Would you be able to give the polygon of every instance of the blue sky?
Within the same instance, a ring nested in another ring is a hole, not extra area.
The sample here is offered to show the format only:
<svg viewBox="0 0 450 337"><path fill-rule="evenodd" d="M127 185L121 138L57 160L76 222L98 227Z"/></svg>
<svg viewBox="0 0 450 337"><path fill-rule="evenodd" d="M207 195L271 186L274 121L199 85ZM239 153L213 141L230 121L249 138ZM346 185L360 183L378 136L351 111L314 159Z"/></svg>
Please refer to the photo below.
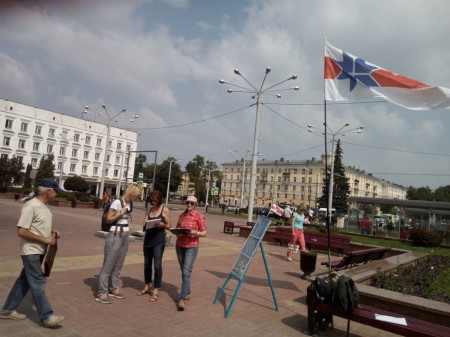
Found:
<svg viewBox="0 0 450 337"><path fill-rule="evenodd" d="M318 158L324 153L323 138L306 132L308 123L321 128L323 121L323 72L324 38L337 47L391 71L431 85L450 88L450 46L448 42L450 3L445 0L423 1L386 0L258 1L178 0L156 1L81 0L69 1L9 1L0 4L0 97L79 117L85 105L101 110L102 103L116 113L125 107L129 113L140 115L139 124L120 123L123 128L134 128L139 134L139 150L157 150L163 159L169 156L183 158L182 167L197 154L220 163L239 159L228 154L227 149L236 149L242 153L252 149L255 123L255 108L249 94L227 92L228 86L218 84L221 78L239 85L247 85L232 72L236 67L255 86L260 86L266 67L272 67L265 84L273 85L295 74L299 78L279 87L301 86L299 91L281 91L282 99L264 97L262 101L271 109L261 106L258 150L263 158L299 160ZM384 102L358 104L327 104L327 123L335 132L347 122L353 127L365 125L363 134L347 134L343 139L344 164L365 170L381 178L407 186L445 186L450 182L450 110L412 111Z"/></svg>

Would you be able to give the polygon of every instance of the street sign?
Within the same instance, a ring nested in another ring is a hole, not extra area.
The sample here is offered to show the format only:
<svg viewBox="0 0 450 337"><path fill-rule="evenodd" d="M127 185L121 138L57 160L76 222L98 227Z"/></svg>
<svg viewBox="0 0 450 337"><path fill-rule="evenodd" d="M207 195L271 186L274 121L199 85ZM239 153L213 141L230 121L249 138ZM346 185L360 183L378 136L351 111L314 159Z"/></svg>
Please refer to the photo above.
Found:
<svg viewBox="0 0 450 337"><path fill-rule="evenodd" d="M144 177L144 173L143 172L139 172L138 175L138 179L142 180Z"/></svg>

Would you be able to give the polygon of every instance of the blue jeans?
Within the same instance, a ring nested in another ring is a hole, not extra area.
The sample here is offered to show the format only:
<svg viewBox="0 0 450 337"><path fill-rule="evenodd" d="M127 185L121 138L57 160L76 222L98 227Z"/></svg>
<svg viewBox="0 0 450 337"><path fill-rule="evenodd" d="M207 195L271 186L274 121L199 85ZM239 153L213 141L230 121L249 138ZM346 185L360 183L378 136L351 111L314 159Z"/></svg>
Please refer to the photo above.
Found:
<svg viewBox="0 0 450 337"><path fill-rule="evenodd" d="M144 253L144 276L145 284L149 284L152 283L152 264L154 260L154 277L153 288L161 288L161 284L163 272L162 267L162 261L163 255L165 248L165 243L150 247L144 247L143 251Z"/></svg>
<svg viewBox="0 0 450 337"><path fill-rule="evenodd" d="M7 314L11 312L17 308L30 289L40 320L44 322L53 314L53 310L44 291L47 280L43 273L41 266L44 256L39 254L34 254L32 255L23 255L21 256L23 263L23 268L18 278L14 284L1 311L2 313Z"/></svg>
<svg viewBox="0 0 450 337"><path fill-rule="evenodd" d="M188 248L178 247L180 246L176 245L176 250L177 256L180 266L182 273L182 279L181 292L178 299L183 301L186 297L186 296L190 294L190 279L196 257L198 253L198 247Z"/></svg>

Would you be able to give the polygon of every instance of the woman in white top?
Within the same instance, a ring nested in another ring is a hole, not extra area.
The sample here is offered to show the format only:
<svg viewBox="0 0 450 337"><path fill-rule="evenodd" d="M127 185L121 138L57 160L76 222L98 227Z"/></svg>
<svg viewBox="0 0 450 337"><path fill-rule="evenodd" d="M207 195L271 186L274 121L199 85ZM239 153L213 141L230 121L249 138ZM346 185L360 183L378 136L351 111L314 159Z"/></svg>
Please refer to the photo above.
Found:
<svg viewBox="0 0 450 337"><path fill-rule="evenodd" d="M121 299L125 298L119 286L120 280L120 274L125 258L128 249L129 241L128 235L129 231L128 223L131 218L131 202L137 200L141 194L141 187L136 184L130 184L127 188L122 197L113 201L107 215L107 222L112 224L112 225L105 241L103 265L99 275L99 284L97 294L95 301L106 304L112 303L109 297L113 297ZM109 278L112 281L109 283Z"/></svg>

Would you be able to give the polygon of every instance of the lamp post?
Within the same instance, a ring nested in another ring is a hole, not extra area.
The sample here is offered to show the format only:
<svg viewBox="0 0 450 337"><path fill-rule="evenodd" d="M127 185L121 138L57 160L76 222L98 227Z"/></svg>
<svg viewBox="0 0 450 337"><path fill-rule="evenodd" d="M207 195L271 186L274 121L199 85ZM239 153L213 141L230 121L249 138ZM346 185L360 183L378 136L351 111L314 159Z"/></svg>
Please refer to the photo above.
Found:
<svg viewBox="0 0 450 337"><path fill-rule="evenodd" d="M240 201L240 207L242 210L243 206L243 197L245 182L245 163L246 157L250 152L249 150L244 153L239 153L238 150L234 149L235 150L227 150L227 152L233 155L239 154L240 155L242 159L243 165L241 179Z"/></svg>
<svg viewBox="0 0 450 337"><path fill-rule="evenodd" d="M119 199L121 192L121 184L123 172L124 159L125 155L125 151L120 151L121 155L122 155L121 162L120 170L119 179L117 187L117 196Z"/></svg>
<svg viewBox="0 0 450 337"><path fill-rule="evenodd" d="M66 151L68 139L67 134L60 134L60 136L64 143L61 166L59 180L59 187L62 188L62 182L64 167Z"/></svg>
<svg viewBox="0 0 450 337"><path fill-rule="evenodd" d="M234 69L234 73L242 78L249 86L245 87L228 82L222 79L218 80L220 84L227 84L242 89L233 91L232 89L227 89L228 93L239 92L251 94L252 99L256 99L255 129L254 132L252 160L251 174L250 179L248 212L247 221L252 222L255 193L256 172L258 151L257 150L259 131L259 112L260 100L262 96L273 96L281 99L281 94L276 94L274 88L287 81L297 79L297 75L294 75L274 85L264 88L263 87L267 76L270 72L271 68L267 66L262 83L258 89L243 76L238 69ZM299 86L279 90L277 91L292 90L299 90Z"/></svg>
<svg viewBox="0 0 450 337"><path fill-rule="evenodd" d="M204 167L200 167L200 169L201 169L208 172L207 185L207 189L205 201L205 208L208 204L208 200L210 185L210 176L212 171L214 171L215 170L210 168Z"/></svg>
<svg viewBox="0 0 450 337"><path fill-rule="evenodd" d="M168 204L169 192L170 187L170 183L171 173L172 163L179 161L183 160L182 159L178 159L174 158L169 160L169 172L167 185L166 198L166 205Z"/></svg>
<svg viewBox="0 0 450 337"><path fill-rule="evenodd" d="M111 127L112 122L117 122L119 121L118 116L127 110L125 108L121 110L121 111L114 115L110 115L105 105L103 103L102 107L104 110L106 114L106 116L102 114L95 112L95 114L97 114L106 118L107 118L107 132L106 139L105 152L103 162L101 180L100 188L98 192L98 196L100 199L103 193L104 193L104 189L106 172L106 167L108 151L110 139ZM96 111L86 106L85 109L90 110ZM139 118L136 114L133 118ZM131 122L134 122L134 119L131 119Z"/></svg>

